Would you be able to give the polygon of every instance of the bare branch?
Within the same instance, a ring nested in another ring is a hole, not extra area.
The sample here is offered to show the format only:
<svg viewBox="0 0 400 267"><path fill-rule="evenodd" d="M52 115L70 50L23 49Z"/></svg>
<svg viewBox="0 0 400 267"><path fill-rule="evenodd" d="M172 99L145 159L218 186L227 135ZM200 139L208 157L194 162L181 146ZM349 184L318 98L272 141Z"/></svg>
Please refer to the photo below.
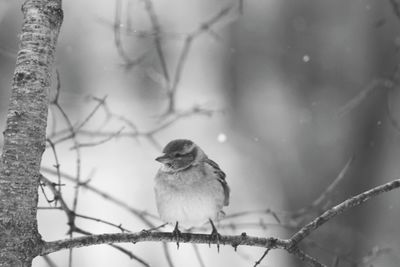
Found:
<svg viewBox="0 0 400 267"><path fill-rule="evenodd" d="M144 224L152 228L156 226L148 219L148 217L159 220L160 219L156 216L149 213L148 212L136 209L130 206L123 201L87 183L85 183L81 184L81 186L86 189L123 208L127 210L135 215L140 219L142 220ZM64 173L60 173L62 178L72 182L76 182L75 178L72 176ZM55 175L56 173L53 169L42 167L41 171L51 174Z"/></svg>
<svg viewBox="0 0 400 267"><path fill-rule="evenodd" d="M47 264L49 267L57 267L57 266L53 260L47 255L43 255L45 256L42 256L44 260Z"/></svg>
<svg viewBox="0 0 400 267"><path fill-rule="evenodd" d="M123 126L121 129L116 132L111 134L107 137L106 138L95 142L81 143L79 143L76 147L76 145L70 148L72 149L75 149L85 147L92 147L100 145L105 143L111 140L116 137L118 137L124 128Z"/></svg>
<svg viewBox="0 0 400 267"><path fill-rule="evenodd" d="M104 220L84 215L78 214L73 210L70 209L64 200L60 192L56 189L54 184L49 180L42 175L41 181L45 183L50 189L53 193L56 200L57 198L60 202L61 207L57 208L64 211L68 219L68 224L70 228L68 233L71 237L71 233L78 233L86 235L91 235L93 234L80 228L76 226L75 220L77 216L78 217L102 223L107 225L112 226L124 232L131 232L127 229L122 227L122 225L118 225ZM139 262L145 266L149 266L150 265L137 256L123 248L113 244L109 244L111 246L127 255L132 259L134 259ZM72 248L70 248L69 264L72 264L72 253L71 255Z"/></svg>
<svg viewBox="0 0 400 267"><path fill-rule="evenodd" d="M128 55L123 47L121 33L122 24L121 21L121 15L122 5L121 0L116 0L115 14L113 27L114 33L114 42L118 52L119 56L125 61L124 64L127 69L129 69L135 66L136 66L142 62L146 56L147 52L138 57L134 59L131 59L129 55Z"/></svg>
<svg viewBox="0 0 400 267"><path fill-rule="evenodd" d="M288 252L294 255L302 261L308 263L309 266L318 267L325 267L327 266L321 263L316 259L307 254L303 251L301 250L297 247L293 248L295 249L289 249Z"/></svg>
<svg viewBox="0 0 400 267"><path fill-rule="evenodd" d="M96 98L96 100L98 103L93 109L86 117L78 126L74 127L74 131L76 132L78 131L88 123L89 121L99 109L100 107L105 105L105 102L107 98L107 96L102 97L104 98Z"/></svg>
<svg viewBox="0 0 400 267"><path fill-rule="evenodd" d="M64 249L76 248L81 247L99 244L110 244L124 242L129 242L133 243L153 241L158 242L176 242L174 235L168 232L156 232L143 231L136 233L128 233L106 234L89 236L50 242L46 242L42 250L41 255L45 255L51 253ZM264 238L248 236L244 232L240 235L234 236L225 235L220 237L219 241L215 239L210 239L209 235L204 234L182 233L180 237L180 243L205 244L216 244L219 242L225 245L230 245L235 248L239 246L252 246L263 247L269 249L283 249L288 250L290 244L288 240L273 238ZM303 252L297 248L291 250L290 253L296 256L301 260L313 266L325 266Z"/></svg>
<svg viewBox="0 0 400 267"><path fill-rule="evenodd" d="M54 158L55 162L55 165L53 165L56 169L57 172L58 184L61 185L60 165L56 149L54 144L51 140L47 138L46 140L49 144L53 153ZM59 186L58 190L60 195L62 194L61 190L61 186ZM57 199L55 199L55 205L57 205Z"/></svg>
<svg viewBox="0 0 400 267"><path fill-rule="evenodd" d="M151 22L154 34L154 41L159 59L160 61L164 77L169 87L170 79L169 74L164 54L161 43L162 42L161 35L161 27L154 9L153 4L151 0L141 0L144 2L146 10Z"/></svg>
<svg viewBox="0 0 400 267"><path fill-rule="evenodd" d="M349 209L360 205L366 201L378 195L395 189L400 187L400 180L396 180L374 188L351 198L337 205L326 211L308 224L302 228L290 238L290 242L292 247L296 246L298 243L309 235L316 229L328 221L332 218L340 214Z"/></svg>
<svg viewBox="0 0 400 267"><path fill-rule="evenodd" d="M197 244L192 244L194 252L195 252L195 254L200 266L202 267L206 267L204 263L203 259L201 255L198 247Z"/></svg>
<svg viewBox="0 0 400 267"><path fill-rule="evenodd" d="M256 261L253 267L257 267L265 257L268 253L270 250L270 248L266 249L262 256L261 256L259 260Z"/></svg>
<svg viewBox="0 0 400 267"><path fill-rule="evenodd" d="M119 224L115 224L101 219L85 215L79 214L76 213L75 216L81 218L98 222L111 226L112 226L119 229L123 232L131 232L131 231L121 226L123 225Z"/></svg>
<svg viewBox="0 0 400 267"><path fill-rule="evenodd" d="M281 221L278 216L277 213L283 213L281 212L276 212L269 208L265 209L257 210L254 210L238 212L227 215L220 220L223 220L230 219L244 216L248 215L257 214L255 213L262 214L270 214L276 221L279 225L281 222ZM287 213L285 212L284 214L286 215Z"/></svg>
<svg viewBox="0 0 400 267"><path fill-rule="evenodd" d="M162 243L162 244L164 255L167 261L169 267L174 267L174 264L172 260L171 255L169 248L168 243Z"/></svg>
<svg viewBox="0 0 400 267"><path fill-rule="evenodd" d="M116 249L130 257L130 259L133 259L137 261L143 265L147 267L150 267L150 265L145 261L128 250L118 245L114 244L107 244L110 246ZM78 227L75 227L74 232L89 236L93 235L93 234Z"/></svg>
<svg viewBox="0 0 400 267"><path fill-rule="evenodd" d="M293 213L292 217L297 217L302 216L308 213L312 210L316 210L322 206L329 199L333 192L333 191L337 186L343 179L348 171L355 158L353 155L346 163L345 165L334 180L321 194L317 199L315 199L311 205Z"/></svg>
<svg viewBox="0 0 400 267"><path fill-rule="evenodd" d="M342 117L351 111L355 108L371 94L374 90L379 88L380 87L389 87L393 85L393 82L389 80L380 79L376 79L371 82L354 97L343 106L338 109L337 114L338 117Z"/></svg>
<svg viewBox="0 0 400 267"><path fill-rule="evenodd" d="M116 114L111 112L108 107L105 106L107 115L118 119L122 121L132 128L132 131L125 131L118 134L118 137L122 137L135 138L141 137L146 139L158 149L160 148L158 143L153 136L168 128L181 119L188 118L192 116L199 115L211 116L219 110L213 110L195 106L187 110L180 111L176 111L172 113L167 117L163 117L161 121L157 126L152 129L146 130L139 130L133 122L121 115ZM109 131L95 131L81 130L75 134L91 136L101 136L110 137L111 135L115 135L115 132Z"/></svg>
<svg viewBox="0 0 400 267"><path fill-rule="evenodd" d="M230 5L223 8L219 12L206 22L201 24L200 27L188 35L185 39L182 50L180 54L176 68L175 73L171 87L169 91L168 90L169 105L167 113L172 113L175 109L175 94L180 81L181 76L187 57L192 45L193 41L204 32L208 32L213 33L211 29L212 26L219 21L225 16L229 14L230 10L233 9L234 5Z"/></svg>
<svg viewBox="0 0 400 267"><path fill-rule="evenodd" d="M227 244L231 245L235 248L240 245L263 247L267 249L283 249L296 256L301 260L307 263L311 266L326 266L321 263L298 248L298 244L305 238L309 236L312 232L331 219L349 209L360 205L370 199L378 195L395 189L400 187L400 179L399 179L374 188L344 201L340 204L328 210L295 233L290 239L280 239L272 237L268 238L253 237L247 236L245 232L238 236L233 236L225 235L220 237L220 242L225 245ZM40 255L45 255L59 250L64 249L107 243L131 242L135 243L139 242L150 241L175 242L175 236L171 233L143 231L138 233L106 234L75 238L51 242L46 242ZM219 241L211 238L207 235L202 234L182 233L181 240L182 243L196 243L208 244L210 243L217 244ZM52 191L57 194L57 190Z"/></svg>
<svg viewBox="0 0 400 267"><path fill-rule="evenodd" d="M68 239L50 242L46 242L42 250L41 255L45 255L51 253L64 249L83 247L91 245L115 243L127 242L134 243L153 241L172 242L176 242L174 235L169 232L156 232L143 231L135 233L123 233L109 234L95 235L83 237L77 237L72 239ZM245 234L234 236L224 235L220 237L221 244L230 245L234 247L241 246L253 246L269 248L280 248L284 249L288 244L288 241L274 238L262 238L249 236ZM208 244L217 244L217 239L211 240L210 235L204 234L182 233L180 240L181 243Z"/></svg>

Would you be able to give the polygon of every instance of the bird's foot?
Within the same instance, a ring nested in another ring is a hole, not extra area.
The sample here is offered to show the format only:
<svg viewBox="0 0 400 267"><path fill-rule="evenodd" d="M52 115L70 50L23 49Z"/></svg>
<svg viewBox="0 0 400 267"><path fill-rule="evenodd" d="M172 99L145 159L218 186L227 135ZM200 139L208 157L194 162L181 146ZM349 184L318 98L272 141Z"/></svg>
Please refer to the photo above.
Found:
<svg viewBox="0 0 400 267"><path fill-rule="evenodd" d="M212 231L209 237L209 247L211 246L211 242L215 240L216 240L218 254L220 249L220 244L221 236L218 232L212 220L211 219L209 220L212 227Z"/></svg>
<svg viewBox="0 0 400 267"><path fill-rule="evenodd" d="M177 248L178 250L179 248L179 243L181 236L181 232L178 228L178 222L177 222L173 231L172 230L172 235L175 240L176 240Z"/></svg>

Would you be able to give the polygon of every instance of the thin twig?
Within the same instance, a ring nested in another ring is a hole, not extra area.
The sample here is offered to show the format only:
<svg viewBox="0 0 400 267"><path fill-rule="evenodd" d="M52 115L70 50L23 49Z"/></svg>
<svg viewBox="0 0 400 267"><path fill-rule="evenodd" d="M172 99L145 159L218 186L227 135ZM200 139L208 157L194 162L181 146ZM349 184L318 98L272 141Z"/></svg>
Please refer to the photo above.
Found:
<svg viewBox="0 0 400 267"><path fill-rule="evenodd" d="M154 41L160 62L164 77L169 87L170 79L169 74L166 62L164 53L162 47L161 28L158 18L155 12L153 4L151 0L141 0L144 2L146 10L150 20L154 34Z"/></svg>
<svg viewBox="0 0 400 267"><path fill-rule="evenodd" d="M75 127L74 126L74 131L76 132L80 130L81 128L85 126L98 110L100 107L104 105L107 98L107 95L102 98L97 98L95 99L99 102L98 103L93 109L80 124Z"/></svg>
<svg viewBox="0 0 400 267"><path fill-rule="evenodd" d="M51 140L47 138L46 140L49 144L53 153L54 158L55 162L55 165L52 165L56 168L57 174L58 184L61 185L60 165L56 149L54 144ZM60 195L62 194L61 190L61 186L59 186L58 189ZM55 199L55 206L57 206L57 199Z"/></svg>
<svg viewBox="0 0 400 267"><path fill-rule="evenodd" d="M195 253L197 259L199 263L200 267L205 267L205 265L203 259L201 255L198 247L197 244L192 244L193 249Z"/></svg>
<svg viewBox="0 0 400 267"><path fill-rule="evenodd" d="M170 90L168 92L169 105L168 106L167 114L172 114L175 110L175 96L181 77L186 60L190 50L192 46L193 41L204 32L211 32L211 27L229 13L229 12L233 7L233 5L229 5L221 10L215 15L210 19L204 23L202 23L200 27L191 33L187 35L184 41L183 47L179 56L178 62L176 67L175 72Z"/></svg>
<svg viewBox="0 0 400 267"><path fill-rule="evenodd" d="M279 218L278 213L283 214L281 215L286 215L289 213L285 212L281 212L275 211L269 208L265 209L253 210L246 211L243 211L230 214L225 216L226 217L221 218L221 222L223 220L229 219L246 216L248 215L259 214L268 214L272 216L276 221L279 225L281 222L281 221Z"/></svg>
<svg viewBox="0 0 400 267"><path fill-rule="evenodd" d="M55 201L55 199L51 200L49 199L46 193L42 184L40 183L39 182L39 186L40 188L42 193L49 205L51 205L51 203ZM47 208L54 208L50 206L50 207Z"/></svg>
<svg viewBox="0 0 400 267"><path fill-rule="evenodd" d="M122 226L121 224L117 224L113 223L97 218L81 214L77 214L76 212L75 216L81 218L98 222L117 228L123 232L131 232L131 231L123 227Z"/></svg>
<svg viewBox="0 0 400 267"><path fill-rule="evenodd" d="M123 201L97 188L87 183L84 183L80 185L86 189L119 206L127 210L132 213L140 219L146 226L151 227L155 227L155 225L147 218L149 217L150 218L159 220L160 219L156 216L149 213L148 212L136 209L130 206ZM65 173L61 173L62 178L72 182L76 182L75 181L74 177ZM50 168L42 167L41 171L46 173L55 175L56 174L54 170Z"/></svg>
<svg viewBox="0 0 400 267"><path fill-rule="evenodd" d="M288 250L289 252L290 253L294 255L302 261L307 263L309 266L316 267L327 267L327 266L319 262L318 260L311 256L307 254L303 251L301 250L297 247L296 247L293 249Z"/></svg>
<svg viewBox="0 0 400 267"><path fill-rule="evenodd" d="M62 115L67 125L70 132L69 138L71 138L75 147L79 144L76 138L76 133L72 124L68 116L62 107L59 103L59 99L61 88L61 84L59 72L57 70L57 89L55 98L52 102L53 105L55 105ZM77 206L79 193L79 186L75 187L73 203L72 212L70 217L69 217L71 225L75 225L74 221L75 221L75 214ZM75 150L76 156L76 179L78 184L80 182L81 170L81 156L79 147ZM72 260L73 254L72 249L69 252L69 267L72 267ZM74 237L73 236L73 232L71 231L69 232L70 238ZM53 146L54 145L59 142L53 142Z"/></svg>
<svg viewBox="0 0 400 267"><path fill-rule="evenodd" d="M100 145L105 143L120 135L124 128L123 126L121 129L114 133L113 133L107 137L101 140L95 142L81 143L80 143L76 146L71 147L71 150L84 147L92 147Z"/></svg>
<svg viewBox="0 0 400 267"><path fill-rule="evenodd" d="M142 264L143 266L150 267L150 265L144 260L134 254L128 250L118 245L114 244L107 244L115 249L116 249L125 254L131 259L133 259ZM78 227L74 227L74 232L78 233L88 236L94 235L91 232L87 231L84 230Z"/></svg>
<svg viewBox="0 0 400 267"><path fill-rule="evenodd" d="M344 105L338 109L337 114L338 117L342 117L347 114L358 106L374 91L378 88L382 86L385 86L386 83L391 83L391 81L380 79L376 79L371 82L363 89L353 98Z"/></svg>
<svg viewBox="0 0 400 267"><path fill-rule="evenodd" d="M268 253L270 250L270 248L269 248L265 250L263 254L260 258L260 259L256 261L253 267L257 267L265 257Z"/></svg>
<svg viewBox="0 0 400 267"><path fill-rule="evenodd" d="M75 218L78 217L94 221L101 222L101 223L115 227L124 232L130 232L128 229L124 228L120 225L115 224L104 220L84 215L78 214L74 211L69 208L62 196L53 183L45 177L41 175L41 181L45 183L50 189L53 193L55 198L59 200L61 207L58 208L61 209L65 212L68 220L69 229L68 234L71 235L71 232L76 233L87 235L91 235L93 234L80 228L76 226L75 222ZM139 262L145 266L151 266L140 258L129 251L117 245L113 244L108 244L111 246L127 255L132 259L134 259ZM72 264L72 257L71 253L70 253L69 262L69 264ZM70 248L70 252L72 251L73 248Z"/></svg>
<svg viewBox="0 0 400 267"><path fill-rule="evenodd" d="M44 260L47 264L49 267L57 267L57 266L53 260L47 255L43 255L45 256L42 256Z"/></svg>
<svg viewBox="0 0 400 267"><path fill-rule="evenodd" d="M173 267L175 266L172 260L171 255L169 248L169 244L167 243L162 243L162 247L163 249L164 255L167 261L169 267Z"/></svg>
<svg viewBox="0 0 400 267"><path fill-rule="evenodd" d="M154 135L170 127L179 120L190 117L196 115L200 115L211 116L220 111L203 108L198 106L195 106L187 110L180 111L176 111L168 117L163 117L161 122L155 127L151 129L147 130L139 130L134 123L129 120L123 116L112 113L109 111L107 111L109 115L118 119L129 125L133 131L125 131L118 134L118 137L138 138L140 137L146 139L158 149L160 147L158 143L154 138ZM109 131L95 131L81 130L75 134L97 137L103 136L108 137L115 134L115 132Z"/></svg>
<svg viewBox="0 0 400 267"><path fill-rule="evenodd" d="M144 59L145 58L147 53L145 53L138 57L132 60L123 47L121 33L122 24L121 21L121 15L122 5L121 0L116 0L115 12L113 28L114 34L114 42L118 52L119 56L125 61L124 64L126 68L126 69L130 69L135 66L139 65Z"/></svg>
<svg viewBox="0 0 400 267"><path fill-rule="evenodd" d="M343 179L347 173L350 167L354 160L355 156L354 155L349 158L349 159L336 177L332 182L320 195L320 196L313 201L312 204L293 213L291 217L297 217L302 216L310 212L311 211L315 211L321 208L323 204L327 202L327 201L331 196L334 190L337 186Z"/></svg>

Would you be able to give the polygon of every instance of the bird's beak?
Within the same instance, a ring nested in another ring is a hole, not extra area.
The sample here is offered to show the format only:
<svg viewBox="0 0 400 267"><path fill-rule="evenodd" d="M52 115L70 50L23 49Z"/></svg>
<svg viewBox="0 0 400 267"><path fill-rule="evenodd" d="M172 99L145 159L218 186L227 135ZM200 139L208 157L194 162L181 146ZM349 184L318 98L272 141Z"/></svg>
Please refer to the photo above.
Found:
<svg viewBox="0 0 400 267"><path fill-rule="evenodd" d="M162 163L169 163L171 160L169 156L167 155L164 155L157 157L155 160Z"/></svg>

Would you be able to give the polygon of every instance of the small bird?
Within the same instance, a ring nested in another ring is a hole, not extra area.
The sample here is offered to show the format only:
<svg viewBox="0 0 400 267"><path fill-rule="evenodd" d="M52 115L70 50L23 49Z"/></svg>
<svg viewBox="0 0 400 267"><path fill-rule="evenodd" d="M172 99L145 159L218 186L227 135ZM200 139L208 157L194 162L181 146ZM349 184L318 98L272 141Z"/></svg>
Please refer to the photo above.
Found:
<svg viewBox="0 0 400 267"><path fill-rule="evenodd" d="M162 220L171 224L175 224L175 228L172 233L177 241L177 245L179 249L179 240L181 233L179 230L178 225L184 228L189 229L196 226L200 226L209 221L212 227L212 231L210 235L210 241L216 238L218 251L220 236L213 222L224 216L223 206L228 206L229 202L230 190L225 179L226 175L213 160L209 159L202 149L190 140L182 139L177 139L168 143L163 150L164 154L155 159L163 164L159 170L155 178L155 192L156 202L159 214Z"/></svg>

